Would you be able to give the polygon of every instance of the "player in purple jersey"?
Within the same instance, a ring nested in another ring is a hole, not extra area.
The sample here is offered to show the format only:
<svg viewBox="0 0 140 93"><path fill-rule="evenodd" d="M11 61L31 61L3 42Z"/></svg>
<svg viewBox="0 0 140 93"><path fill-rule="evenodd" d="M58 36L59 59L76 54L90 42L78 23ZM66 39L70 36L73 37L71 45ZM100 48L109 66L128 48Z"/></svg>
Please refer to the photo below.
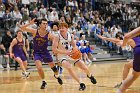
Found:
<svg viewBox="0 0 140 93"><path fill-rule="evenodd" d="M135 41L134 54L133 67L133 71L131 75L127 78L126 78L120 87L117 91L116 93L124 93L127 88L140 76L140 42L139 44L140 38L133 38L135 37L139 35L140 35L140 27L139 27L135 29L125 35L124 38L123 42L122 47L126 46L130 39L133 39Z"/></svg>
<svg viewBox="0 0 140 93"><path fill-rule="evenodd" d="M38 29L29 28L27 27L33 24L35 24L35 20L34 18L31 22L30 20L30 23L23 26L21 26L22 31L26 31L30 33L32 33L33 37L33 45L34 43L33 47L34 51L33 56L34 54L34 59L36 66L38 70L38 72L42 80L42 81L41 89L44 89L46 87L47 83L46 83L44 71L43 71L41 62L43 62L48 63L51 68L53 71L55 75L54 76L58 81L58 83L62 85L63 83L60 77L59 78L58 70L55 65L52 58L51 53L50 55L48 48L47 50L48 45L48 41L53 39L53 35L46 30L46 29L48 25L48 24L46 19L42 19L38 21L39 27Z"/></svg>
<svg viewBox="0 0 140 93"><path fill-rule="evenodd" d="M116 43L117 45L121 45L123 49L126 45L130 45L133 49L134 55L133 65L131 62L127 64L129 65L127 66L130 66L130 68L133 67L133 71L130 77L125 77L125 78L122 83L120 87L119 88L116 93L124 93L127 88L139 77L140 73L140 62L139 64L140 58L139 59L140 53L140 37L134 37L133 39L133 32L134 34L136 30L133 30L133 31L127 34L126 35L124 38L124 40L120 40L112 38L108 38L98 35L97 36L102 39L105 40L106 40ZM122 72L127 75L129 74L126 72Z"/></svg>
<svg viewBox="0 0 140 93"><path fill-rule="evenodd" d="M30 73L26 71L27 65L27 58L28 54L26 50L25 45L23 40L23 36L22 31L18 30L17 33L17 37L13 39L13 40L10 45L9 49L10 57L15 59L15 61L17 61L19 63L22 70L23 71L22 74L23 75L26 77L28 77Z"/></svg>

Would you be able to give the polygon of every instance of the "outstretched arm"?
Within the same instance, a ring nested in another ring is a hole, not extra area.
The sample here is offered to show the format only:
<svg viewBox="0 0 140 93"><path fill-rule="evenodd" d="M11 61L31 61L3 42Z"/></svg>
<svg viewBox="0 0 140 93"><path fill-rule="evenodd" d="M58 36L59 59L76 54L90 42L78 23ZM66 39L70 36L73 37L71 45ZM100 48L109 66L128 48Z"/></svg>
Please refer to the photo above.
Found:
<svg viewBox="0 0 140 93"><path fill-rule="evenodd" d="M132 38L137 36L140 35L140 27L139 27L135 29L125 35L124 38L122 46L126 46L126 44L130 38L131 40Z"/></svg>
<svg viewBox="0 0 140 93"><path fill-rule="evenodd" d="M27 24L20 27L20 28L22 31L26 31L33 34L33 37L35 35L37 30L32 28L27 27L33 24L35 24L34 20L35 22L35 19L34 19L30 21L31 22Z"/></svg>
<svg viewBox="0 0 140 93"><path fill-rule="evenodd" d="M106 40L114 43L118 43L122 40L120 40L113 38L108 38L97 34L97 36L103 40Z"/></svg>

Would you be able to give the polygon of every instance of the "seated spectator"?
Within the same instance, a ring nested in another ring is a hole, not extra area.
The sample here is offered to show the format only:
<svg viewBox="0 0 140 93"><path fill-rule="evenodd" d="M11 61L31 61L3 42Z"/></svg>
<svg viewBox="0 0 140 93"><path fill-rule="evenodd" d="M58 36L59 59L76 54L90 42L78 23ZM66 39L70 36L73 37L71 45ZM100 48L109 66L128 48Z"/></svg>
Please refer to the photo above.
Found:
<svg viewBox="0 0 140 93"><path fill-rule="evenodd" d="M89 41L87 43L86 41L86 46L85 51L88 56L89 57L91 61L95 61L97 59L95 58L94 58L92 54L93 52L93 50L91 49Z"/></svg>
<svg viewBox="0 0 140 93"><path fill-rule="evenodd" d="M5 27L4 25L5 29L10 29L12 16L11 15L9 11L10 10L6 10L5 14L3 16Z"/></svg>
<svg viewBox="0 0 140 93"><path fill-rule="evenodd" d="M82 54L82 58L85 64L90 64L91 62L91 61L88 57L87 53L86 52L86 45L85 47L83 42L80 42L80 44L79 48Z"/></svg>
<svg viewBox="0 0 140 93"><path fill-rule="evenodd" d="M13 38L11 32L8 30L4 36L2 38L1 46L2 52L1 53L4 57L6 59L7 69L11 69L10 68L9 62L10 64L9 55L9 51L10 43L12 42Z"/></svg>

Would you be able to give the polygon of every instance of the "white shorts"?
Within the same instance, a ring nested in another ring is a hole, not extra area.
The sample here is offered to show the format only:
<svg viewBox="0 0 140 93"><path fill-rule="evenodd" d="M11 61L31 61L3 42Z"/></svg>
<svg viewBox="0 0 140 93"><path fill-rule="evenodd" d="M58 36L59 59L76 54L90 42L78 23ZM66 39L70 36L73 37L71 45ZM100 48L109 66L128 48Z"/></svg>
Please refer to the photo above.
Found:
<svg viewBox="0 0 140 93"><path fill-rule="evenodd" d="M64 60L65 60L71 63L75 63L75 62L79 61L79 59L75 59L77 60L70 58L72 57L66 56L68 55L64 55L62 56L58 56L57 59L58 57L58 62L62 63Z"/></svg>

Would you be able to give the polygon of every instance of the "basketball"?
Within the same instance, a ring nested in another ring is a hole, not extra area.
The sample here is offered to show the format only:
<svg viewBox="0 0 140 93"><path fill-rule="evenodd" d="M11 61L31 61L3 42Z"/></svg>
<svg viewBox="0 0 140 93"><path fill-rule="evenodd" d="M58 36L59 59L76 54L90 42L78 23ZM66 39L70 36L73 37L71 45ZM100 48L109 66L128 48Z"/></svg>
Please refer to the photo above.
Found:
<svg viewBox="0 0 140 93"><path fill-rule="evenodd" d="M81 50L75 49L74 48L71 52L72 54L70 56L71 58L77 60L75 59L80 59L82 55L80 51Z"/></svg>

